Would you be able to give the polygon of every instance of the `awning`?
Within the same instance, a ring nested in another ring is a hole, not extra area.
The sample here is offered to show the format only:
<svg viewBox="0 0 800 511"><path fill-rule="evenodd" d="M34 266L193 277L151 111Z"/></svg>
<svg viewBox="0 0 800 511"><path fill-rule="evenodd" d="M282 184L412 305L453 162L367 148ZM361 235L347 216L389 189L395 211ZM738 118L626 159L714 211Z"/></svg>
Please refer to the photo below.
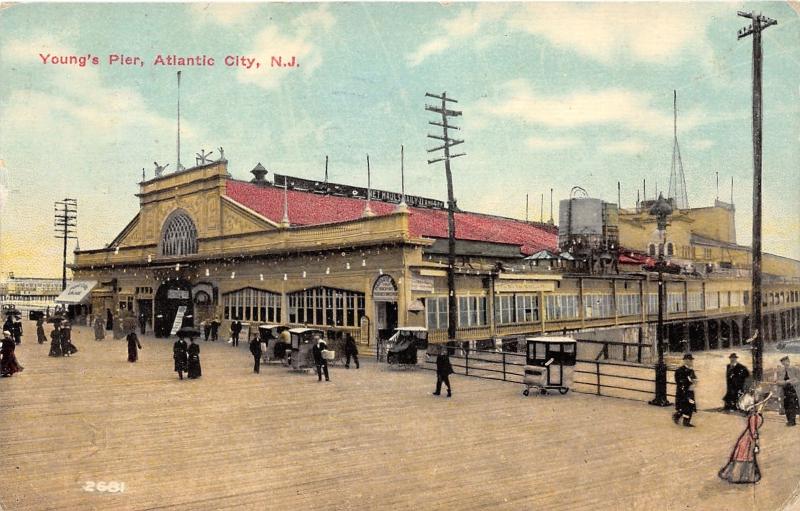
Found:
<svg viewBox="0 0 800 511"><path fill-rule="evenodd" d="M97 285L97 281L72 281L60 294L55 300L56 303L68 304L78 304L87 302L91 291Z"/></svg>

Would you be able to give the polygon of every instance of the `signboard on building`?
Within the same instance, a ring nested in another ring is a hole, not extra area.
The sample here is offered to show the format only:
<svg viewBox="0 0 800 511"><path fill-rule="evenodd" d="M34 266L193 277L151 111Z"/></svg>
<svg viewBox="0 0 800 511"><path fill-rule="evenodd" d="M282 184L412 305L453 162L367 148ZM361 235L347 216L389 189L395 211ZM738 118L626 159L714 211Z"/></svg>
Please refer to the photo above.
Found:
<svg viewBox="0 0 800 511"><path fill-rule="evenodd" d="M431 277L424 277L420 275L416 274L411 274L411 291L430 293L434 293L434 279Z"/></svg>
<svg viewBox="0 0 800 511"><path fill-rule="evenodd" d="M178 299L187 300L190 298L190 294L189 290L173 289L169 289L167 292L167 299Z"/></svg>
<svg viewBox="0 0 800 511"><path fill-rule="evenodd" d="M332 183L321 181L316 181L278 174L274 174L274 184L281 187L285 184L288 189L294 189L328 195L334 195L355 198L366 199L368 192L371 200L400 204L403 197L400 193ZM433 209L444 209L444 202L437 200L418 196L406 195L405 200L408 206Z"/></svg>
<svg viewBox="0 0 800 511"><path fill-rule="evenodd" d="M381 275L375 282L372 293L373 301L380 302L396 302L398 297L397 287L392 277L388 275Z"/></svg>

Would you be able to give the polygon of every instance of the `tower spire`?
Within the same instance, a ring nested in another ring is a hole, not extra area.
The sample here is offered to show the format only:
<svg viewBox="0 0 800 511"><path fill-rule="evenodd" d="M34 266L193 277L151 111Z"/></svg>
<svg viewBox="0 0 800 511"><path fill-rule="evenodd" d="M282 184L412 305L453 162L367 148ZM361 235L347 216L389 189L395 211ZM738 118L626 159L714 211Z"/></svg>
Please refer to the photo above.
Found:
<svg viewBox="0 0 800 511"><path fill-rule="evenodd" d="M677 93L675 89L673 92L673 116L674 120L673 129L674 139L670 178L669 180L668 197L674 200L674 204L677 209L689 209L685 177L677 135Z"/></svg>

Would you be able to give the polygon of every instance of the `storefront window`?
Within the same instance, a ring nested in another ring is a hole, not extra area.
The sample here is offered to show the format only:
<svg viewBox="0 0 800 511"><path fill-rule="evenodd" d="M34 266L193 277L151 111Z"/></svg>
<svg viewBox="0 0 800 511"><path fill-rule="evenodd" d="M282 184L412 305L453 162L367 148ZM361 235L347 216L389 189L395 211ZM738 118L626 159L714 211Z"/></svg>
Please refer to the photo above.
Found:
<svg viewBox="0 0 800 511"><path fill-rule="evenodd" d="M357 327L361 317L365 316L364 309L364 293L318 287L288 294L289 309L289 322L315 325L320 326L334 326Z"/></svg>
<svg viewBox="0 0 800 511"><path fill-rule="evenodd" d="M281 314L281 295L279 294L252 288L246 288L231 293L223 294L224 319L239 319L245 321L263 321L280 322Z"/></svg>

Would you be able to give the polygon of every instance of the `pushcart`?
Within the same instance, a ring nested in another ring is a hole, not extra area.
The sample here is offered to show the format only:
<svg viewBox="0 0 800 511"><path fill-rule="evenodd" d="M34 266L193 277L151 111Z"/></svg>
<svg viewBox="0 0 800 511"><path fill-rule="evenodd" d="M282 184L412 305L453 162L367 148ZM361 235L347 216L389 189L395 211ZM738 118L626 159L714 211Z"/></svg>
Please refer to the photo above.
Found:
<svg viewBox="0 0 800 511"><path fill-rule="evenodd" d="M258 328L260 342L265 346L262 350L264 363L280 362L288 366L288 358L287 354L290 349L290 345L280 341L280 333L289 329L286 326L274 324L261 324Z"/></svg>
<svg viewBox="0 0 800 511"><path fill-rule="evenodd" d="M410 366L415 366L417 362L418 349L427 349L428 330L423 327L401 327L396 329L395 334L390 337L386 342L386 361L389 365Z"/></svg>
<svg viewBox="0 0 800 511"><path fill-rule="evenodd" d="M545 395L550 390L557 390L562 394L567 394L573 382L573 376L576 359L577 344L574 339L566 337L534 337L526 339L527 349L523 383L525 387L523 395L528 396L532 388L538 390L540 394Z"/></svg>
<svg viewBox="0 0 800 511"><path fill-rule="evenodd" d="M289 365L292 370L297 371L304 371L314 367L314 362L312 350L315 343L314 337L324 338L324 334L322 330L302 327L304 328L293 328L289 330L291 338L291 350L289 354Z"/></svg>

